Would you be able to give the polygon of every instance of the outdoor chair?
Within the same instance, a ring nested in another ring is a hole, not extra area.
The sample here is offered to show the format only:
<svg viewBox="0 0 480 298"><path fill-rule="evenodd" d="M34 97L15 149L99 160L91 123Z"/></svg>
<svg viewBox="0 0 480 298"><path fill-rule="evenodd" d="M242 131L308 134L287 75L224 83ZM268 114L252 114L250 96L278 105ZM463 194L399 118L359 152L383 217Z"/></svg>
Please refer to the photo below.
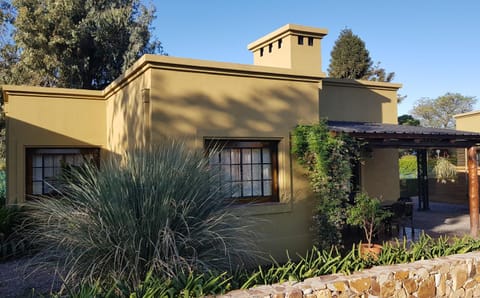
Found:
<svg viewBox="0 0 480 298"><path fill-rule="evenodd" d="M406 236L406 226L409 226L412 230L412 234L414 233L413 218L413 203L410 197L400 197L397 201L392 204L383 206L384 210L389 210L392 214L390 217L385 220L385 227L387 232L391 235L394 227L399 234L401 228L403 236Z"/></svg>

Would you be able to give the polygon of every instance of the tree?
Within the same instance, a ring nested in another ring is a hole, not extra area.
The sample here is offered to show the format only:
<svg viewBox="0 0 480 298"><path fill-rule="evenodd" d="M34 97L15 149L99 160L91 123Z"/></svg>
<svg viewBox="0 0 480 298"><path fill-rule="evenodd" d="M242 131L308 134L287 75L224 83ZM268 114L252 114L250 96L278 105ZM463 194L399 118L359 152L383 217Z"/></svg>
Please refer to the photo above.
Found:
<svg viewBox="0 0 480 298"><path fill-rule="evenodd" d="M13 37L20 54L19 60L12 69L14 76L18 78L17 84L95 89L102 89L115 79L145 53L161 52L161 44L157 41L151 41L150 26L154 16L154 9L145 7L139 0L112 0L60 1L25 0L13 0L13 5L18 13L14 22L15 29Z"/></svg>
<svg viewBox="0 0 480 298"><path fill-rule="evenodd" d="M434 99L426 98L422 98L418 100L411 111L411 113L414 117L418 118L423 126L442 128L454 128L455 126L453 115L468 112L473 110L473 107L476 102L476 98L472 96L464 96L458 93L447 93Z"/></svg>
<svg viewBox="0 0 480 298"><path fill-rule="evenodd" d="M393 80L395 73L393 72L387 73L385 69L380 67L380 62L373 64L368 51L363 40L352 32L350 29L345 29L340 32L340 35L336 41L331 53L331 59L328 71L330 77L336 78L357 79L361 79L373 81L389 82Z"/></svg>
<svg viewBox="0 0 480 298"><path fill-rule="evenodd" d="M410 115L406 114L404 114L398 117L398 124L401 125L415 126L419 126L420 125L420 121L417 119L416 119Z"/></svg>
<svg viewBox="0 0 480 298"><path fill-rule="evenodd" d="M365 44L357 35L353 34L352 29L345 29L341 31L339 36L335 43L331 53L331 59L328 71L330 77L336 78L359 79L366 79L369 75L369 71L372 65L372 63L369 52L366 48Z"/></svg>

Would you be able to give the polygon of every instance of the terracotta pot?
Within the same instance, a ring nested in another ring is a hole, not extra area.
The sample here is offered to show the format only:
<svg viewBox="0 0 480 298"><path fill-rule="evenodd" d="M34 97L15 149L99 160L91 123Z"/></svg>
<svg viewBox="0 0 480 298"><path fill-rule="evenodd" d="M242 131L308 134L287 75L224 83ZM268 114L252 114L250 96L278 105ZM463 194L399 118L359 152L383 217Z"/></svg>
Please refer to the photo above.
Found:
<svg viewBox="0 0 480 298"><path fill-rule="evenodd" d="M363 258L371 258L374 260L378 260L378 256L379 256L382 250L382 245L376 244L370 244L372 245L362 243L360 247L360 253Z"/></svg>

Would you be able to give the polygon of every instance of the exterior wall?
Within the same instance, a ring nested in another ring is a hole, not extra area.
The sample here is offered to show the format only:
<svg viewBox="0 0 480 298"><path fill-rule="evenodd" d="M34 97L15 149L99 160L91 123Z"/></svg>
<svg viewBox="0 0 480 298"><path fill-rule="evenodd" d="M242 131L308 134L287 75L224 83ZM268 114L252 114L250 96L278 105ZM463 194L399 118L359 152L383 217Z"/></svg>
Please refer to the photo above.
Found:
<svg viewBox="0 0 480 298"><path fill-rule="evenodd" d="M104 117L106 118L106 137L107 149L112 153L121 154L130 149L143 146L150 141L150 76L150 70L141 69L130 75L125 82L121 82L115 87L106 90L106 113Z"/></svg>
<svg viewBox="0 0 480 298"><path fill-rule="evenodd" d="M418 297L422 298L433 297L480 297L480 252L473 252L461 255L455 255L434 259L390 266L379 266L349 275L337 274L321 276L307 279L302 282L287 282L279 284L260 286L247 290L235 290L218 297L225 298L264 297L297 297L301 298L332 297Z"/></svg>
<svg viewBox="0 0 480 298"><path fill-rule="evenodd" d="M473 111L475 112L471 112L457 115L454 116L456 121L456 129L459 130L463 131L480 132L480 111Z"/></svg>
<svg viewBox="0 0 480 298"><path fill-rule="evenodd" d="M106 143L105 103L100 91L92 91L31 87L21 87L5 86L4 91L8 99L5 104L7 127L7 198L9 204L24 202L25 195L25 181L26 177L25 168L25 149L29 147L97 147L104 148Z"/></svg>
<svg viewBox="0 0 480 298"><path fill-rule="evenodd" d="M373 122L397 124L397 91L401 85L388 83L364 81L329 79L322 80L322 86L319 91L319 113L321 118L327 118L328 120L347 121ZM400 195L398 157L398 149L378 149L374 148L370 157L366 158L361 171L361 182L362 190L384 201L394 201L398 199Z"/></svg>
<svg viewBox="0 0 480 298"><path fill-rule="evenodd" d="M397 124L397 91L402 85L388 83L363 81L361 80L342 80L329 78L322 81L322 86L319 92L320 108L319 112L321 118L328 118L328 120L371 122L386 123Z"/></svg>
<svg viewBox="0 0 480 298"><path fill-rule="evenodd" d="M259 246L268 253L280 259L285 258L287 248L293 257L296 252L302 253L311 247L310 223L312 215L312 200L309 200L309 185L300 166L296 166L290 154L290 132L299 123L313 123L318 121L318 78L313 80L299 78L295 80L284 78L269 72L271 68L265 68L260 72L243 72L224 69L225 64L193 65L190 61L190 65L176 65L174 70L170 65L158 65L152 71L151 107L152 111L152 144L161 143L165 136L184 140L194 148L203 148L205 139L226 138L231 139L278 140L278 177L280 202L239 206L236 211L243 215L254 216L258 219Z"/></svg>

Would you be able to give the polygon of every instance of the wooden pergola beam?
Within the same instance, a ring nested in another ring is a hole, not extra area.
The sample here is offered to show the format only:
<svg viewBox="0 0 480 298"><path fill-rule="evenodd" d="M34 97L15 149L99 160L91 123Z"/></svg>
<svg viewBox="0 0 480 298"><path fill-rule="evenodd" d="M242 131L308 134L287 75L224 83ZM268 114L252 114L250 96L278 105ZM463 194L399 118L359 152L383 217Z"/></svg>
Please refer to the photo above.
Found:
<svg viewBox="0 0 480 298"><path fill-rule="evenodd" d="M470 233L472 237L477 238L478 234L479 220L479 187L478 182L477 161L477 157L476 146L468 147L468 158L467 162L468 170L469 196L469 201L470 223Z"/></svg>

